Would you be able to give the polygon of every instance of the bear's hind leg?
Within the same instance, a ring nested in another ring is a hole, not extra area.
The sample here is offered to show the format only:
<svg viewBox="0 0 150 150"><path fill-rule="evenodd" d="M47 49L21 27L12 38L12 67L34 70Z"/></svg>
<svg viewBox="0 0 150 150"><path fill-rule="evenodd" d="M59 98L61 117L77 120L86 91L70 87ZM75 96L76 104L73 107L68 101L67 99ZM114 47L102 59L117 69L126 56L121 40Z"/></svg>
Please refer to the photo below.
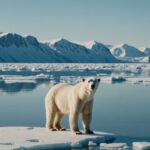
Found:
<svg viewBox="0 0 150 150"><path fill-rule="evenodd" d="M58 111L57 110L55 117L53 127L58 131L65 131L67 129L63 128L62 128L60 124L61 124L61 121L64 115Z"/></svg>
<svg viewBox="0 0 150 150"><path fill-rule="evenodd" d="M52 131L56 131L55 127L54 129L53 126L54 120L56 113L56 108L55 104L54 104L50 103L52 104L46 105L46 128Z"/></svg>

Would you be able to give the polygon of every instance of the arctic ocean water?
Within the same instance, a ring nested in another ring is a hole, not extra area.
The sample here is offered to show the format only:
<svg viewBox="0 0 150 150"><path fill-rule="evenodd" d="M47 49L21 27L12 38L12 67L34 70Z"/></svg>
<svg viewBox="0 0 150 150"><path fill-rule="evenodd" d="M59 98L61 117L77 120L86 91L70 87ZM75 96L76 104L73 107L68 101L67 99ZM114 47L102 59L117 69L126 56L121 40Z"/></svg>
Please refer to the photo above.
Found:
<svg viewBox="0 0 150 150"><path fill-rule="evenodd" d="M119 135L134 137L150 137L150 118L149 116L150 112L149 105L150 107L150 102L149 98L150 94L149 87L144 85L138 85L126 83L108 84L101 83L95 95L94 105L93 110L93 117L91 127L93 130L109 132ZM45 111L44 98L50 87L50 83L46 83L40 85L33 90L15 92L11 93L9 88L9 93L5 92L6 93L0 92L0 126L40 126L45 127ZM64 127L69 128L68 117L65 117L62 123ZM81 127L81 121L79 120L80 129ZM14 86L13 88L19 88Z"/></svg>

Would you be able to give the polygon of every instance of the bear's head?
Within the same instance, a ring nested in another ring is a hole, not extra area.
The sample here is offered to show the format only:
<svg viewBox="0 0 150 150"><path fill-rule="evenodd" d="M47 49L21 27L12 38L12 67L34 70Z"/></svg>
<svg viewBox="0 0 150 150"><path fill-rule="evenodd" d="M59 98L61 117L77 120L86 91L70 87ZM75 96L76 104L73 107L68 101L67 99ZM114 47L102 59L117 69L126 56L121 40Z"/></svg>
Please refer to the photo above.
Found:
<svg viewBox="0 0 150 150"><path fill-rule="evenodd" d="M88 78L83 78L82 81L87 89L92 92L95 92L97 89L100 82L100 78L96 79L98 78L90 77L86 77Z"/></svg>

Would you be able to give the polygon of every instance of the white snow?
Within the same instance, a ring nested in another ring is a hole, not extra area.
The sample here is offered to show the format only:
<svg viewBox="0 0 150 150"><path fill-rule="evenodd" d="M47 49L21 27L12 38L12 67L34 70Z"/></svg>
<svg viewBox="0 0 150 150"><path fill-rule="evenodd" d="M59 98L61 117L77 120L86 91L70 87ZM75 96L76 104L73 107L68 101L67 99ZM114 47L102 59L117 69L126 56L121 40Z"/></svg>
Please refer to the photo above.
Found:
<svg viewBox="0 0 150 150"><path fill-rule="evenodd" d="M35 150L42 149L53 149L55 148L60 149L79 148L86 146L92 142L96 144L97 145L102 142L113 142L115 139L115 135L109 133L99 132L95 132L95 134L93 135L85 135L87 134L80 135L76 135L72 133L69 131L58 131L54 132L46 130L45 128L35 127L36 128L28 127L0 127L0 149L4 150L17 149L37 149Z"/></svg>
<svg viewBox="0 0 150 150"><path fill-rule="evenodd" d="M92 45L95 45L97 42L93 40L92 41L84 42L83 45L88 48L90 49L94 46Z"/></svg>
<svg viewBox="0 0 150 150"><path fill-rule="evenodd" d="M58 39L53 39L48 41L44 41L50 46L58 42L63 40L63 38L56 38Z"/></svg>
<svg viewBox="0 0 150 150"><path fill-rule="evenodd" d="M49 75L43 74L37 74L39 75L31 76L23 76L17 75L19 76L11 75L3 75L1 76L1 80L5 81L5 83L20 83L21 82L22 83L31 82L35 83L37 79L38 80L47 80L51 77Z"/></svg>
<svg viewBox="0 0 150 150"><path fill-rule="evenodd" d="M150 148L150 142L133 142L133 149L136 150L149 150Z"/></svg>
<svg viewBox="0 0 150 150"><path fill-rule="evenodd" d="M6 32L0 32L0 37L6 36L8 33Z"/></svg>
<svg viewBox="0 0 150 150"><path fill-rule="evenodd" d="M148 57L149 61L147 62L150 62L150 48L142 47L144 48L140 48L141 51L145 53Z"/></svg>
<svg viewBox="0 0 150 150"><path fill-rule="evenodd" d="M121 45L117 45L111 48L111 52L114 53L115 56L124 57L139 57L146 56L145 53L142 52L138 49L130 45L126 44L119 44Z"/></svg>
<svg viewBox="0 0 150 150"><path fill-rule="evenodd" d="M3 150L18 149L16 150L36 149L34 150L49 149L81 149L88 146L93 148L99 145L100 150L132 150L130 149L137 150L149 150L150 148L150 142L133 142L132 144L132 148L126 143L118 143L113 142L117 139L117 135L111 134L112 133L98 132L93 132L96 134L92 135L87 134L77 135L73 134L70 130L64 131L54 131L56 132L49 131L44 128L40 127L0 127L0 149Z"/></svg>
<svg viewBox="0 0 150 150"><path fill-rule="evenodd" d="M128 150L129 148L126 143L111 143L109 144L103 143L100 144L100 149L103 150Z"/></svg>

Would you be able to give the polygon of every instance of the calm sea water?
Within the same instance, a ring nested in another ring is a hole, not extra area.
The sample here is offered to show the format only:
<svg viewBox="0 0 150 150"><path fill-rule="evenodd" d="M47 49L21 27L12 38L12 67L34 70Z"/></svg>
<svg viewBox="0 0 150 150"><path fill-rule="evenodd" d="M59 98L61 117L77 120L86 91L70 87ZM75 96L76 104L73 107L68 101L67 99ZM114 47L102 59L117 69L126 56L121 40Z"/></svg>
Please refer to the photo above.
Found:
<svg viewBox="0 0 150 150"><path fill-rule="evenodd" d="M150 137L150 116L149 118L150 110L150 91L148 86L140 85L136 85L125 83L118 84L100 84L99 88L95 96L94 102L93 113L93 117L91 125L91 128L95 130L109 132L124 136L145 137ZM17 90L17 92L11 93L9 88L9 93L5 92L6 93L0 92L0 126L40 126L45 127L45 117L44 98L50 87L50 84L43 84L34 89L35 90L21 91ZM69 128L68 121L68 117L65 117L62 123L64 127ZM81 129L81 121L79 121L80 127ZM13 88L19 88L14 86Z"/></svg>

